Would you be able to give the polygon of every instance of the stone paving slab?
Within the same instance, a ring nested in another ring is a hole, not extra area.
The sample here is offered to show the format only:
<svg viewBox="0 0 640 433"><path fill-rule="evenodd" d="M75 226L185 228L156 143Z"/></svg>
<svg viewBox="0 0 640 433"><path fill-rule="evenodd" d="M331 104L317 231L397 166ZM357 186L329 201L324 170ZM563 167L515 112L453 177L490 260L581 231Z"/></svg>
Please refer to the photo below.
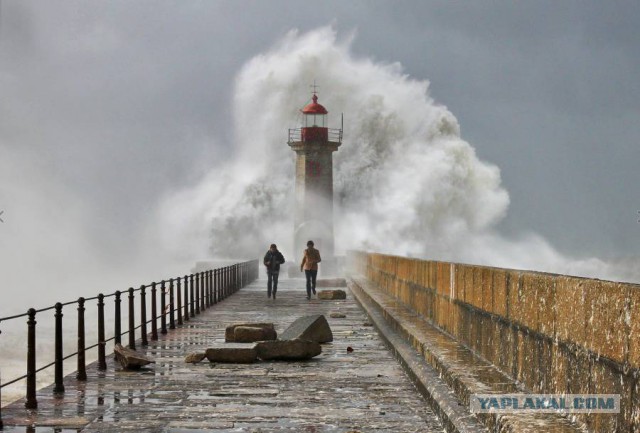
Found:
<svg viewBox="0 0 640 433"><path fill-rule="evenodd" d="M443 432L443 426L404 373L348 290L346 300L307 300L303 280L283 280L279 283L277 300L266 299L266 281L259 280L189 321L186 325L168 333L142 351L156 360L156 364L135 372L124 371L110 358L107 372L99 372L93 364L88 369L88 382L78 383L72 375L65 378L66 392L63 397L54 397L50 386L38 391L39 411L29 411L23 408L23 400L2 409L6 432L92 432L111 433L127 431L173 433L238 432ZM322 355L304 362L262 361L252 364L184 363L186 353L223 345L226 325L239 322L273 322L279 334L299 316L324 313L333 332L334 342L322 345ZM330 318L330 312L344 313L346 318Z"/></svg>

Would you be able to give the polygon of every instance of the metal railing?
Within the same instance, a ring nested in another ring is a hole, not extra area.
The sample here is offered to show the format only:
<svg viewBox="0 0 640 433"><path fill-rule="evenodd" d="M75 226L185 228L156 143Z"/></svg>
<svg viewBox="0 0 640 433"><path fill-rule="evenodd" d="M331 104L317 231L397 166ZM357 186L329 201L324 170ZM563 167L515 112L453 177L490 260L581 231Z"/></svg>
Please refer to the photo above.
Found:
<svg viewBox="0 0 640 433"><path fill-rule="evenodd" d="M343 129L335 129L327 128L327 141L341 143L343 136ZM299 142L303 141L302 132L302 128L297 128L293 129L288 129L288 143Z"/></svg>
<svg viewBox="0 0 640 433"><path fill-rule="evenodd" d="M87 381L85 352L98 348L97 368L103 371L107 369L106 356L106 344L112 340L114 344L121 344L123 335L128 334L128 346L135 351L136 345L136 331L140 330L140 346L147 346L150 340L158 340L158 320L160 320L160 333L167 334L168 329L175 329L208 308L224 299L258 278L258 259L228 266L140 286L137 290L132 287L125 292L117 291L107 295L102 294L89 298L80 297L77 301L72 301L36 310L32 308L22 314L0 318L0 323L27 317L27 351L26 374L0 384L0 402L2 388L26 379L26 393L25 408L37 410L38 404L36 397L36 374L53 366L55 369L53 394L61 394L65 392L63 381L63 364L65 360L77 356L76 380ZM54 316L55 320L54 361L36 369L36 316L41 313L55 310ZM66 356L63 352L63 307L77 304L77 351ZM85 302L97 300L97 343L89 347L85 347ZM105 339L105 300L109 298L114 298L114 334L112 338ZM121 297L123 293L128 294L128 331L122 332ZM147 321L147 289L150 289L151 319ZM136 294L139 294L138 309L140 313L139 325L136 325ZM158 286L160 291L160 315L158 311ZM3 427L0 404L0 430ZM150 335L147 327L150 323L151 329Z"/></svg>

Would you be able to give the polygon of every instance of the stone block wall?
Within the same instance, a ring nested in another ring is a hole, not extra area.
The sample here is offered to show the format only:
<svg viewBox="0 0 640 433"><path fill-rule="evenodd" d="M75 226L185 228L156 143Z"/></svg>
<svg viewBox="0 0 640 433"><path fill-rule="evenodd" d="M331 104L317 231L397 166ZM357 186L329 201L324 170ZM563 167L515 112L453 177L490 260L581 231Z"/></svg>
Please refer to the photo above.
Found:
<svg viewBox="0 0 640 433"><path fill-rule="evenodd" d="M621 413L617 416L606 414L576 415L593 432L640 432L640 285L537 272L414 259L381 254L352 251L347 255L347 269L364 277L491 362L535 393L580 393L621 394Z"/></svg>

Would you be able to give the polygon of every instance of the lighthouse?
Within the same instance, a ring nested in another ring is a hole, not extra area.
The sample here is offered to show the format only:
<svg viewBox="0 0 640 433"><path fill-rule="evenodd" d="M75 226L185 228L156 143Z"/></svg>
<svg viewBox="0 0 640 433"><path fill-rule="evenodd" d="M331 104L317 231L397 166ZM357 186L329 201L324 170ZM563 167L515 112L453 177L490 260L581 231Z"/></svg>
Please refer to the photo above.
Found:
<svg viewBox="0 0 640 433"><path fill-rule="evenodd" d="M332 155L341 145L342 129L329 129L327 120L328 110L318 102L318 96L314 86L312 101L302 109L302 126L295 129L289 129L288 144L296 154L295 171L294 250L298 261L301 257L308 240L313 240L316 248L320 250L322 256L321 273L326 275L331 272L334 264L333 183Z"/></svg>

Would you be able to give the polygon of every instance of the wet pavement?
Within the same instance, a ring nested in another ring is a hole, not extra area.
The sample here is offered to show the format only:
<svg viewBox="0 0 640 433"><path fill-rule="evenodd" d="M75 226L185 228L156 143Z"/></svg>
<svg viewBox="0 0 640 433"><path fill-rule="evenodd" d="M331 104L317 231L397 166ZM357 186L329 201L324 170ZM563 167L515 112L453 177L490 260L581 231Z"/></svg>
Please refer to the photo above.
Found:
<svg viewBox="0 0 640 433"><path fill-rule="evenodd" d="M178 433L219 432L443 432L443 426L410 381L369 322L367 317L347 288L347 300L331 301L307 300L302 280L282 279L276 300L266 298L266 281L259 280L165 335L142 351L157 360L151 368L134 372L122 371L110 358L108 371L100 373L93 364L88 369L88 382L77 382L73 375L65 378L66 394L55 398L50 387L38 391L39 410L26 411L21 400L1 410L6 432L62 433L73 432L155 432ZM273 322L279 334L298 317L324 313L333 332L334 342L322 345L323 353L312 360L302 362L260 361L253 364L215 364L204 361L198 364L185 364L184 357L189 352L203 352L206 348L224 345L224 330L227 325L239 322ZM330 318L332 312L344 313L345 318Z"/></svg>

